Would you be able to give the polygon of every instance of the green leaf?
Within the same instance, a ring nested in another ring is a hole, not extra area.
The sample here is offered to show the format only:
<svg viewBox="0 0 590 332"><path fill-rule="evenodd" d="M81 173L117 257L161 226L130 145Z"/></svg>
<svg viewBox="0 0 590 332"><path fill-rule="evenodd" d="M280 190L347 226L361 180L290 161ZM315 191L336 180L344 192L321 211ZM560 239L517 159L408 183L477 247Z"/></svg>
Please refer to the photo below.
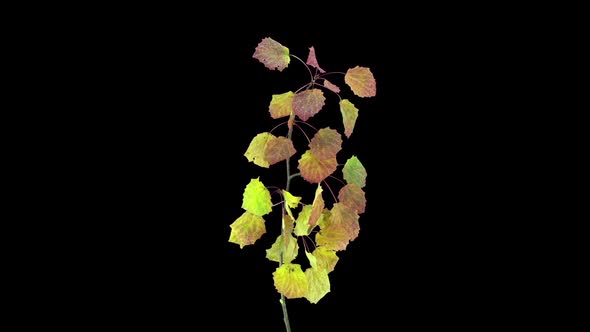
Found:
<svg viewBox="0 0 590 332"><path fill-rule="evenodd" d="M322 128L315 133L309 144L310 150L313 155L320 159L324 159L335 158L337 154L341 149L342 139L340 133L334 129L328 128Z"/></svg>
<svg viewBox="0 0 590 332"><path fill-rule="evenodd" d="M319 183L329 176L336 170L338 165L337 161L335 157L326 159L320 159L313 155L309 149L300 157L298 164L298 168L301 172L301 176L309 183Z"/></svg>
<svg viewBox="0 0 590 332"><path fill-rule="evenodd" d="M343 204L351 208L359 214L365 213L366 204L365 193L360 187L353 183L349 183L341 188L338 195L338 200Z"/></svg>
<svg viewBox="0 0 590 332"><path fill-rule="evenodd" d="M321 68L320 68L316 58L315 51L314 47L313 46L309 48L309 54L307 59L306 64L310 65L316 68L321 72L319 73L324 73L325 71Z"/></svg>
<svg viewBox="0 0 590 332"><path fill-rule="evenodd" d="M251 213L258 216L262 216L267 214L271 212L272 208L272 204L270 192L268 190L259 180L259 178L251 179L251 180L244 190L242 208Z"/></svg>
<svg viewBox="0 0 590 332"><path fill-rule="evenodd" d="M361 188L365 187L366 181L367 173L364 167L360 161L357 157L353 155L353 156L348 159L345 164L343 168L343 176L347 183L355 184Z"/></svg>
<svg viewBox="0 0 590 332"><path fill-rule="evenodd" d="M290 208L296 208L298 205L301 199L301 197L295 196L285 190L282 190L285 201Z"/></svg>
<svg viewBox="0 0 590 332"><path fill-rule="evenodd" d="M246 245L254 244L266 231L264 219L260 216L258 216L247 211L246 211L230 225L231 230L229 242L238 244L242 248Z"/></svg>
<svg viewBox="0 0 590 332"><path fill-rule="evenodd" d="M318 186L316 190L314 200L312 206L312 208L309 219L309 226L310 232L315 226L323 211L325 206L322 194L323 188L322 190L321 184L318 184Z"/></svg>
<svg viewBox="0 0 590 332"><path fill-rule="evenodd" d="M313 252L313 256L315 259L316 264L318 269L325 269L328 273L333 271L339 259L339 258L334 251L330 250L325 247L317 247Z"/></svg>
<svg viewBox="0 0 590 332"><path fill-rule="evenodd" d="M271 70L276 70L281 71L288 66L290 62L289 49L271 38L268 37L263 39L257 46L253 55L253 57L263 63L265 67Z"/></svg>
<svg viewBox="0 0 590 332"><path fill-rule="evenodd" d="M285 160L290 157L294 155L296 151L291 140L289 138L280 136L282 137L274 137L268 140L265 151L265 158L269 165L272 165L278 162Z"/></svg>
<svg viewBox="0 0 590 332"><path fill-rule="evenodd" d="M299 213L297 218L295 222L295 225L294 232L296 236L306 236L310 234L311 230L309 223L309 220L312 209L312 205L305 205Z"/></svg>
<svg viewBox="0 0 590 332"><path fill-rule="evenodd" d="M376 82L372 73L369 68L357 66L346 71L345 76L345 82L351 89L354 94L360 97L372 97L376 95Z"/></svg>
<svg viewBox="0 0 590 332"><path fill-rule="evenodd" d="M324 87L336 93L338 93L340 92L340 88L332 83L325 79L324 80L323 84L324 86Z"/></svg>
<svg viewBox="0 0 590 332"><path fill-rule="evenodd" d="M285 241L283 235L279 235L274 243L271 248L266 250L266 258L272 261L280 262L280 254L281 250L284 250L283 259L283 263L289 263L297 257L299 248L296 237L295 239L292 235L289 235L289 241Z"/></svg>
<svg viewBox="0 0 590 332"><path fill-rule="evenodd" d="M258 134L253 138L244 154L248 161L253 163L259 166L267 168L269 167L269 162L266 158L266 149L268 141L276 137L268 132L264 132Z"/></svg>
<svg viewBox="0 0 590 332"><path fill-rule="evenodd" d="M306 269L305 274L307 278L309 285L308 292L305 298L310 302L315 304L321 299L328 293L330 292L330 283L327 270L321 269L315 269L314 267Z"/></svg>
<svg viewBox="0 0 590 332"><path fill-rule="evenodd" d="M308 294L309 284L306 274L302 270L300 264L287 263L289 264L284 264L277 268L273 274L274 285L278 292L282 294L289 299L300 298L304 297Z"/></svg>
<svg viewBox="0 0 590 332"><path fill-rule="evenodd" d="M331 226L339 226L343 227L346 231L348 235L350 241L354 240L359 234L360 226L358 221L360 216L351 208L341 203L335 203L331 210Z"/></svg>
<svg viewBox="0 0 590 332"><path fill-rule="evenodd" d="M269 111L273 119L277 119L282 117L289 116L293 111L292 102L293 104L293 99L295 95L292 91L281 94L273 94L271 102L270 101Z"/></svg>
<svg viewBox="0 0 590 332"><path fill-rule="evenodd" d="M305 90L295 94L292 105L293 105L293 110L296 115L304 121L306 121L311 117L318 113L322 108L324 106L325 98L322 91L319 89L316 88L312 89Z"/></svg>
<svg viewBox="0 0 590 332"><path fill-rule="evenodd" d="M358 115L358 110L348 99L344 99L340 101L340 109L342 117L345 130L345 134L349 139L353 131Z"/></svg>

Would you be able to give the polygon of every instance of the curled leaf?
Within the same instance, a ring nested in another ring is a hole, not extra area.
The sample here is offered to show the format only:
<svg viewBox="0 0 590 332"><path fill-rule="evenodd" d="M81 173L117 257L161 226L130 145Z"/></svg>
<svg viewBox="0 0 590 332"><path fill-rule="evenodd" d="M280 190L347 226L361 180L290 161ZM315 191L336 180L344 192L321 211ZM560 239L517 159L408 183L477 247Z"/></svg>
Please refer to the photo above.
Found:
<svg viewBox="0 0 590 332"><path fill-rule="evenodd" d="M312 45L309 50L309 54L307 59L306 64L310 65L316 68L321 72L319 73L324 73L325 71L321 68L320 68L316 58L315 51L314 47Z"/></svg>
<svg viewBox="0 0 590 332"><path fill-rule="evenodd" d="M340 109L342 117L345 130L345 134L349 139L353 131L358 115L358 110L350 101L346 99L342 99L340 102Z"/></svg>
<svg viewBox="0 0 590 332"><path fill-rule="evenodd" d="M324 84L323 82L324 87L325 87L330 90L336 93L338 93L340 92L340 88L334 84L325 79L324 80Z"/></svg>

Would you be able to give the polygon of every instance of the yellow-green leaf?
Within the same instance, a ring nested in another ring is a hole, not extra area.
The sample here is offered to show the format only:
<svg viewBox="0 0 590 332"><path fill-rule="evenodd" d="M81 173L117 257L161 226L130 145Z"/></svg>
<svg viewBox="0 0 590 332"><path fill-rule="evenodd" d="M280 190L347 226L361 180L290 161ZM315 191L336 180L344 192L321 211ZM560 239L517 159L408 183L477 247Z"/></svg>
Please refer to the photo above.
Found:
<svg viewBox="0 0 590 332"><path fill-rule="evenodd" d="M295 196L285 190L282 190L285 201L290 208L296 208L298 205L301 199L301 197Z"/></svg>
<svg viewBox="0 0 590 332"><path fill-rule="evenodd" d="M315 304L321 299L328 293L330 292L330 283L328 273L325 269L318 269L311 267L313 268L308 268L305 272L309 285L308 292L306 296L305 296L308 301Z"/></svg>
<svg viewBox="0 0 590 332"><path fill-rule="evenodd" d="M300 264L287 263L289 264L284 264L277 268L273 274L274 285L278 292L282 294L289 299L300 298L304 297L308 294L309 284L306 274L302 270Z"/></svg>
<svg viewBox="0 0 590 332"><path fill-rule="evenodd" d="M292 91L288 91L288 92L280 94L273 94L272 97L269 108L269 111L273 119L277 119L282 117L289 116L293 111L292 102L293 104L293 98L295 95Z"/></svg>
<svg viewBox="0 0 590 332"><path fill-rule="evenodd" d="M299 213L297 218L295 222L295 225L294 232L296 236L306 236L310 234L311 230L309 223L309 220L312 209L312 205L305 205Z"/></svg>
<svg viewBox="0 0 590 332"><path fill-rule="evenodd" d="M253 55L253 57L263 63L265 67L271 70L276 70L281 71L288 66L290 62L289 49L271 38L268 37L263 39L257 46Z"/></svg>
<svg viewBox="0 0 590 332"><path fill-rule="evenodd" d="M244 154L248 161L253 163L259 166L267 168L269 167L269 163L266 157L266 149L268 141L276 137L268 132L264 132L258 134L253 138Z"/></svg>
<svg viewBox="0 0 590 332"><path fill-rule="evenodd" d="M354 94L360 97L372 97L376 95L376 82L372 73L369 68L357 66L346 71L345 76L345 82L351 89Z"/></svg>
<svg viewBox="0 0 590 332"><path fill-rule="evenodd" d="M340 102L340 109L341 113L346 136L347 136L349 139L354 129L355 124L358 116L358 110L350 101L346 99L342 99Z"/></svg>
<svg viewBox="0 0 590 332"><path fill-rule="evenodd" d="M297 257L299 247L296 238L289 234L289 239L288 243L284 239L283 235L279 235L274 243L271 248L266 250L266 258L272 261L280 262L280 254L283 250L283 263L289 263Z"/></svg>
<svg viewBox="0 0 590 332"><path fill-rule="evenodd" d="M255 215L260 216L266 215L271 212L272 208L272 204L270 192L258 178L251 180L244 190L242 208L250 212Z"/></svg>
<svg viewBox="0 0 590 332"><path fill-rule="evenodd" d="M258 216L247 211L246 211L230 225L231 230L229 242L238 244L242 248L246 245L254 244L266 231L264 219L260 216Z"/></svg>
<svg viewBox="0 0 590 332"><path fill-rule="evenodd" d="M330 250L325 247L317 247L312 254L315 259L316 265L318 269L324 269L328 271L328 273L333 271L337 262L338 262L339 258L334 251Z"/></svg>

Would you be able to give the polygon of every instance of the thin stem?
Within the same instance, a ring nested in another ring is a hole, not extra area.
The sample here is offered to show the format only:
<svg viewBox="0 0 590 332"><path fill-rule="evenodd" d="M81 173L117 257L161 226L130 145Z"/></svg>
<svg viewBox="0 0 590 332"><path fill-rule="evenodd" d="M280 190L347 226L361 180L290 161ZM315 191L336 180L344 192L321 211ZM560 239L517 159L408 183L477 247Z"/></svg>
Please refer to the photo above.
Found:
<svg viewBox="0 0 590 332"><path fill-rule="evenodd" d="M304 65L307 69L310 75L312 82L314 81L314 76L309 68L309 67L303 60L296 56L292 54L290 54L290 56L298 60L302 63L304 64Z"/></svg>
<svg viewBox="0 0 590 332"><path fill-rule="evenodd" d="M339 74L346 75L346 73L344 72L324 72L326 73L322 73L321 76L320 74L318 78L322 78L324 76L332 74Z"/></svg>
<svg viewBox="0 0 590 332"><path fill-rule="evenodd" d="M327 187L331 193L334 200L334 202L338 202L338 200L337 200L335 195L334 194L334 193L328 183L324 180L325 181L322 181Z"/></svg>
<svg viewBox="0 0 590 332"><path fill-rule="evenodd" d="M317 132L319 130L316 128L312 125L306 122L297 120L296 119L295 123L301 123L305 124L313 129Z"/></svg>
<svg viewBox="0 0 590 332"><path fill-rule="evenodd" d="M287 311L286 300L283 294L281 294L280 301L283 313L283 316L286 329L287 332L291 332L290 324ZM286 191L289 191L290 186L290 182L293 177L297 175L297 173L292 176L290 173L290 158L286 158ZM284 218L282 218L281 223L281 233L284 240L288 234L285 234L285 225ZM283 264L284 252L285 246L281 246L280 256L279 263L280 268ZM293 130L293 126L289 126L287 137L290 141L291 139ZM286 206L285 208L286 200L283 203L283 215L285 214ZM292 113L291 116L295 116Z"/></svg>
<svg viewBox="0 0 590 332"><path fill-rule="evenodd" d="M306 138L308 142L309 143L310 143L310 139L309 138L303 129L296 123L294 123L294 127L295 125L299 130L300 128L300 130Z"/></svg>
<svg viewBox="0 0 590 332"><path fill-rule="evenodd" d="M289 181L294 178L301 175L301 173L297 172L299 173L295 173L291 175L290 175L288 179Z"/></svg>

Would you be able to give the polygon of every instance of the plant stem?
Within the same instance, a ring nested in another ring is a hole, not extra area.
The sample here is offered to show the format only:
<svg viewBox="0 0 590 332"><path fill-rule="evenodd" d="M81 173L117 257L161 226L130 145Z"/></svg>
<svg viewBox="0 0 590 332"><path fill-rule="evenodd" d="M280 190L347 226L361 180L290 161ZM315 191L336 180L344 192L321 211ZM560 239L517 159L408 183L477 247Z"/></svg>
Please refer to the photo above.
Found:
<svg viewBox="0 0 590 332"><path fill-rule="evenodd" d="M286 303L286 299L282 293L281 296L280 301L283 313L285 326L287 332L291 332L290 324L288 314ZM286 158L286 178L287 178L285 190L289 191L290 186L290 182L293 177L300 175L301 174L297 173L292 175L290 173L290 158ZM282 218L281 223L281 233L284 240L288 236L291 234L285 234L285 225L284 218ZM279 268L283 263L283 258L285 246L283 244L281 247L279 263ZM291 140L292 136L293 126L290 126L288 130L287 139ZM285 208L286 200L283 204L283 216L285 213ZM292 113L291 116L295 116Z"/></svg>

